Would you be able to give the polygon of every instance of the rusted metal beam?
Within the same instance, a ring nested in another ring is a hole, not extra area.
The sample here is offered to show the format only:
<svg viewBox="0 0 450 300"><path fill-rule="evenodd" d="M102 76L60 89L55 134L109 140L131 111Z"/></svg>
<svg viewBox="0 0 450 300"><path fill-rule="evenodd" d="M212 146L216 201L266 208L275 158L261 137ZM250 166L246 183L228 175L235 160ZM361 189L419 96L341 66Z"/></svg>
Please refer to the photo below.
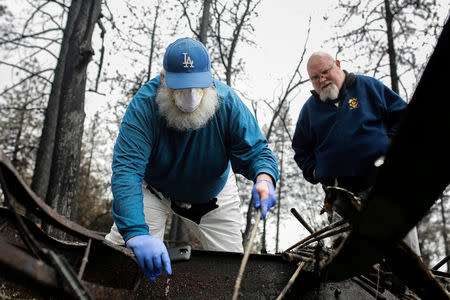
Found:
<svg viewBox="0 0 450 300"><path fill-rule="evenodd" d="M141 273L133 255L125 247L113 246L104 242L92 240L89 252L89 264L85 264L85 271L83 271L83 279L107 286L119 288L132 289L135 285ZM80 270L86 251L87 243L76 243L60 241L52 238L47 235L30 220L22 216L21 218L37 242L44 248L51 249L65 257L74 270ZM0 235L4 241L31 254L27 246L20 237L18 230L14 225L14 218L13 213L9 210L4 208L0 208L0 223L5 222L6 226L0 231ZM10 257L13 261L15 257Z"/></svg>
<svg viewBox="0 0 450 300"><path fill-rule="evenodd" d="M70 289L70 293L75 298L79 300L94 300L90 293L82 282L77 277L71 266L67 263L66 259L62 256L57 254L53 250L44 248L40 250L46 255L46 257L51 263L54 268L58 273L58 278L60 282L62 281L64 285Z"/></svg>
<svg viewBox="0 0 450 300"><path fill-rule="evenodd" d="M8 243L2 238L0 236L0 266L3 276L7 275L9 279L25 284L29 284L30 282L34 282L43 288L58 288L57 283L57 274L53 268L40 260L34 258L24 251Z"/></svg>
<svg viewBox="0 0 450 300"><path fill-rule="evenodd" d="M89 238L100 241L105 240L102 236L75 223L60 215L54 210L40 199L28 186L21 177L4 154L0 150L0 171L3 175L4 181L2 185L3 188L10 191L14 195L14 199L23 205L35 215L53 226L83 240L87 241Z"/></svg>

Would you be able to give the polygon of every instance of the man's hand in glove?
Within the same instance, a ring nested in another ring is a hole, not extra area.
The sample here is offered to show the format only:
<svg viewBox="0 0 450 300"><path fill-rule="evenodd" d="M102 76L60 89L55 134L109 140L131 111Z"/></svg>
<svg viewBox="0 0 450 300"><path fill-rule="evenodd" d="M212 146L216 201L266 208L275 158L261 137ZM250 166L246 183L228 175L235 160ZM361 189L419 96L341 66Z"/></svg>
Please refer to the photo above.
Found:
<svg viewBox="0 0 450 300"><path fill-rule="evenodd" d="M266 215L270 208L274 206L277 202L275 194L274 187L272 179L269 175L265 174L261 174L257 176L257 180L253 187L252 193L254 204L255 209L261 208L261 219L264 219Z"/></svg>
<svg viewBox="0 0 450 300"><path fill-rule="evenodd" d="M146 276L153 280L162 273L163 264L167 274L171 275L172 273L171 264L167 249L164 244L159 238L149 235L139 235L127 240L126 247L133 250L140 266Z"/></svg>

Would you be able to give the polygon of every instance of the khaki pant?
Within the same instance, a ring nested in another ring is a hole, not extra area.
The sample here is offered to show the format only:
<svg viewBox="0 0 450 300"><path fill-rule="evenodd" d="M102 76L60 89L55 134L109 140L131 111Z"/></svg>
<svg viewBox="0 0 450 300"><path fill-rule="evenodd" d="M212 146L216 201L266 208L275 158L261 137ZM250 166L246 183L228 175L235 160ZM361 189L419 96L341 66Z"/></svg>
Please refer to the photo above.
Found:
<svg viewBox="0 0 450 300"><path fill-rule="evenodd" d="M229 176L226 184L223 189L217 197L217 202L218 208L208 212L201 218L200 225L194 222L181 216L180 217L191 231L195 234L202 244L205 250L236 252L243 252L241 228L242 228L242 216L240 210L240 200L234 174L230 168ZM144 182L143 189L144 213L146 222L149 227L149 233L163 240L165 229L166 220L169 213L174 213L172 209L170 200L153 188L156 195L151 192L146 188L147 184ZM116 224L113 224L110 232L105 238L113 243L120 245L124 245L124 241L117 228Z"/></svg>

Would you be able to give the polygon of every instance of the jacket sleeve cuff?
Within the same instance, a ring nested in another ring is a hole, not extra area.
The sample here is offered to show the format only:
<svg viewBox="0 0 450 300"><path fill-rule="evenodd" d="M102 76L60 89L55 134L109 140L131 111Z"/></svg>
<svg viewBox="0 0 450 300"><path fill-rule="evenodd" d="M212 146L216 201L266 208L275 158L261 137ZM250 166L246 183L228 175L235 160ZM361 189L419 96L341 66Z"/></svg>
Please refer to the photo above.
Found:
<svg viewBox="0 0 450 300"><path fill-rule="evenodd" d="M275 188L278 180L278 173L276 173L272 170L268 168L264 168L262 169L261 169L256 172L256 176L254 176L253 181L254 182L256 182L257 178L260 174L266 174L271 177L272 181L273 179L273 184Z"/></svg>
<svg viewBox="0 0 450 300"><path fill-rule="evenodd" d="M304 178L309 182L313 184L316 184L320 182L314 177L313 172L314 168L312 168L308 170L304 170L303 173Z"/></svg>
<svg viewBox="0 0 450 300"><path fill-rule="evenodd" d="M130 239L133 237L140 235L150 235L148 231L149 230L138 228L134 229L122 230L118 229L121 234L125 242L125 243Z"/></svg>

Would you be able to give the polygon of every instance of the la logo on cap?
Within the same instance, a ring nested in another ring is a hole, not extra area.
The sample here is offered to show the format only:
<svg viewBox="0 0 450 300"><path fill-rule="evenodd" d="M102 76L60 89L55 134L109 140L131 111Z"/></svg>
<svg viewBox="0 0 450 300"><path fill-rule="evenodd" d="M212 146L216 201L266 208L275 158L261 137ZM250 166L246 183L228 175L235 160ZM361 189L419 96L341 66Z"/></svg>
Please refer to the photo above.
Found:
<svg viewBox="0 0 450 300"><path fill-rule="evenodd" d="M165 82L168 88L173 89L200 88L206 88L211 86L213 82L210 58L206 47L199 41L189 38L180 38L168 46L164 55L163 63L163 67L165 71Z"/></svg>
<svg viewBox="0 0 450 300"><path fill-rule="evenodd" d="M185 68L189 68L187 67L194 68L194 62L188 55L187 57L187 53L183 53L184 59L183 63L184 67Z"/></svg>

